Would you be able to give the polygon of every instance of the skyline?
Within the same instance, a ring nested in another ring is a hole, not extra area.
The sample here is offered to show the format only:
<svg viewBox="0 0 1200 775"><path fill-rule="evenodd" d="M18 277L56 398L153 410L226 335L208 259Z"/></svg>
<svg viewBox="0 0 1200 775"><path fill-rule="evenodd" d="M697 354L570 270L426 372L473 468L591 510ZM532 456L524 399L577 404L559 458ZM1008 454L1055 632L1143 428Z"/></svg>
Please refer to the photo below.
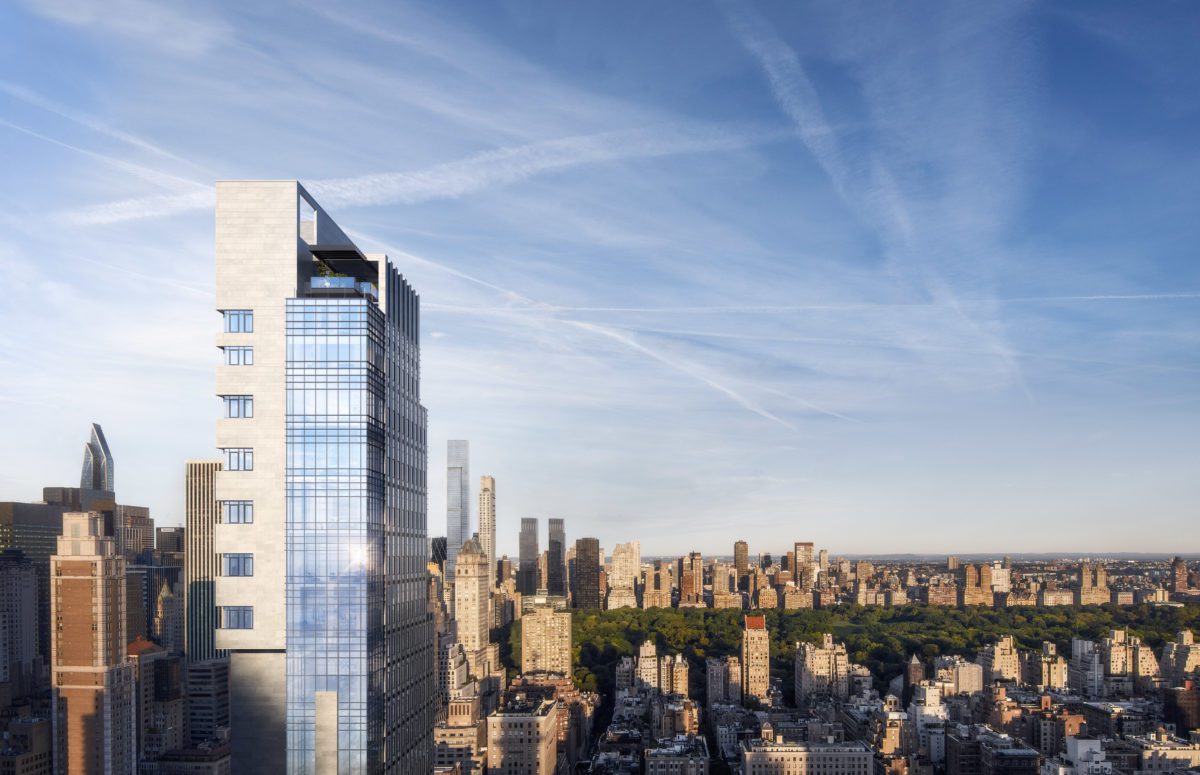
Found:
<svg viewBox="0 0 1200 775"><path fill-rule="evenodd" d="M520 518L564 518L568 540L595 535L606 549L636 537L646 556L693 549L728 554L735 539L770 548L780 532L842 554L988 550L1197 552L1200 546L1171 547L1195 519L1200 268L1188 260L1196 239L1196 53L1186 45L1200 18L1183 5L1159 7L1151 19L1116 4L957 7L932 19L895 10L714 3L682 18L667 7L522 14L517 8L360 8L340 17L306 5L271 22L230 6L159 6L128 0L97 16L74 2L1 8L0 157L8 170L0 254L10 300L0 311L0 426L6 428L0 499L37 500L43 487L74 483L89 423L103 425L119 468L118 500L151 507L158 525L182 523L184 460L215 458L212 180L297 176L366 250L386 252L421 293L425 328L422 394L430 407L430 534L444 533L446 440L470 440L473 472L497 477L497 552L515 558ZM1003 520L1012 542L976 526ZM340 115L334 126L295 117ZM301 32L312 45L287 48Z"/></svg>

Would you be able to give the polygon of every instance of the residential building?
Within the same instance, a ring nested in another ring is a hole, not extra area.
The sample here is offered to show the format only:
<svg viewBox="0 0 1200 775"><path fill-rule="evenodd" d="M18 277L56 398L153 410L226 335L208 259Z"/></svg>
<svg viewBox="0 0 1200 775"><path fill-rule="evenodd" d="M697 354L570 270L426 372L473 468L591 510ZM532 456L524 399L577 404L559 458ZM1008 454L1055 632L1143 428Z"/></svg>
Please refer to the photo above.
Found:
<svg viewBox="0 0 1200 775"><path fill-rule="evenodd" d="M521 616L521 673L547 672L558 673L568 676L572 674L572 646L571 615L569 611L558 611L549 606L540 606Z"/></svg>
<svg viewBox="0 0 1200 775"><path fill-rule="evenodd" d="M469 537L459 550L457 560L458 572L454 587L454 616L457 627L457 638L464 650L473 676L481 678L490 673L493 667L490 663L489 652L491 626L489 613L490 593L490 575L487 565L487 558L477 540Z"/></svg>
<svg viewBox="0 0 1200 775"><path fill-rule="evenodd" d="M517 579L517 591L524 596L531 596L537 593L539 584L538 564L540 556L538 545L538 522L536 518L521 518L521 524L519 542L519 563Z"/></svg>
<svg viewBox="0 0 1200 775"><path fill-rule="evenodd" d="M1057 653L1057 646L1052 642L1044 641L1040 650L1027 652L1022 659L1021 683L1044 690L1051 689L1066 689L1068 680L1068 663L1065 657Z"/></svg>
<svg viewBox="0 0 1200 775"><path fill-rule="evenodd" d="M981 651L977 660L983 669L984 684L989 686L996 682L1004 682L1019 681L1021 672L1021 661L1015 638L1011 635L1004 635L996 642L986 647Z"/></svg>
<svg viewBox="0 0 1200 775"><path fill-rule="evenodd" d="M445 578L452 583L455 579L456 557L461 547L471 536L469 458L469 442L465 440L449 440L447 452L447 555L445 567Z"/></svg>
<svg viewBox="0 0 1200 775"><path fill-rule="evenodd" d="M705 737L694 734L678 734L671 737L659 739L644 751L644 775L708 775L710 759Z"/></svg>
<svg viewBox="0 0 1200 775"><path fill-rule="evenodd" d="M564 520L557 518L549 518L548 523L547 579L546 585L547 593L554 596L567 596L566 578L566 542Z"/></svg>
<svg viewBox="0 0 1200 775"><path fill-rule="evenodd" d="M239 775L303 774L337 768L340 773L423 772L430 770L435 706L432 619L426 607L426 513L427 417L420 400L420 299L385 255L364 255L297 181L224 181L216 185L216 306L224 325L216 340L226 356L217 371L216 390L226 409L215 434L223 465L215 474L215 494L223 509L213 542L221 563L215 585L218 622L215 647L229 652L231 662L232 768Z"/></svg>
<svg viewBox="0 0 1200 775"><path fill-rule="evenodd" d="M740 659L736 656L729 656L722 658L711 657L706 659L706 676L707 700L709 707L720 704L740 705L742 701L742 672Z"/></svg>
<svg viewBox="0 0 1200 775"><path fill-rule="evenodd" d="M796 703L801 707L808 707L822 700L835 699L847 699L850 695L850 684L851 664L845 645L839 642L835 643L831 634L825 633L819 645L803 642L797 644L794 675Z"/></svg>
<svg viewBox="0 0 1200 775"><path fill-rule="evenodd" d="M485 475L480 478L478 523L479 522L478 540L486 560L491 580L488 588L497 586L496 575L496 486L494 477Z"/></svg>
<svg viewBox="0 0 1200 775"><path fill-rule="evenodd" d="M744 775L855 775L873 775L873 752L870 746L863 742L825 743L815 742L780 742L758 738L752 738L744 741L742 754Z"/></svg>
<svg viewBox="0 0 1200 775"><path fill-rule="evenodd" d="M770 642L764 615L746 615L744 619L740 658L742 673L741 686L744 700L754 700L762 704L770 704Z"/></svg>
<svg viewBox="0 0 1200 775"><path fill-rule="evenodd" d="M517 693L510 696L506 704L487 717L487 775L554 775L558 768L557 736L560 708L558 702L552 699L526 698L524 694Z"/></svg>
<svg viewBox="0 0 1200 775"><path fill-rule="evenodd" d="M63 518L63 532L58 541L58 551L51 559L51 616L54 627L51 668L53 714L66 732L55 737L55 759L61 770L72 775L131 775L136 771L137 753L134 668L125 661L126 633L124 615L124 558L119 555L114 539L104 534L103 516L96 512L67 512Z"/></svg>
<svg viewBox="0 0 1200 775"><path fill-rule="evenodd" d="M1172 687L1181 686L1188 676L1200 671L1200 644L1196 643L1192 632L1185 630L1178 633L1175 640L1165 644L1161 664L1161 671L1163 687Z"/></svg>

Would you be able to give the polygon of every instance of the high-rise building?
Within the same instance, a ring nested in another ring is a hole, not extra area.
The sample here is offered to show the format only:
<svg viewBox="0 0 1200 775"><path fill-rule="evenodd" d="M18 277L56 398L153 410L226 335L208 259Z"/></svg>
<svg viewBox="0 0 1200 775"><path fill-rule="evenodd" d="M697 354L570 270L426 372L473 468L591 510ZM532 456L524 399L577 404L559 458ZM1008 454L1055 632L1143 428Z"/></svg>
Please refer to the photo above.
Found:
<svg viewBox="0 0 1200 775"><path fill-rule="evenodd" d="M821 700L836 699L844 700L850 696L851 664L845 644L834 641L832 634L827 633L822 636L822 644L802 643L797 644L794 676L796 704L802 708L806 708Z"/></svg>
<svg viewBox="0 0 1200 775"><path fill-rule="evenodd" d="M540 606L521 616L521 673L547 672L558 673L568 676L572 674L572 619L569 611L558 611L549 606Z"/></svg>
<svg viewBox="0 0 1200 775"><path fill-rule="evenodd" d="M447 451L447 554L445 575L448 581L454 581L457 553L466 541L471 537L469 459L469 442L465 440L449 440Z"/></svg>
<svg viewBox="0 0 1200 775"><path fill-rule="evenodd" d="M1004 682L1020 680L1021 662L1015 639L1012 635L1004 635L996 642L984 647L980 652L977 661L983 668L985 686L989 686L998 681Z"/></svg>
<svg viewBox="0 0 1200 775"><path fill-rule="evenodd" d="M681 558L679 575L680 581L680 595L679 602L681 606L687 604L699 604L704 602L704 580L703 555L698 552L690 552L687 557Z"/></svg>
<svg viewBox="0 0 1200 775"><path fill-rule="evenodd" d="M640 542L636 540L618 544L614 547L611 564L612 570L608 579L610 587L623 586L635 586L640 578L641 568L641 561Z"/></svg>
<svg viewBox="0 0 1200 775"><path fill-rule="evenodd" d="M100 424L92 423L90 440L85 444L81 475L80 489L115 493L115 464Z"/></svg>
<svg viewBox="0 0 1200 775"><path fill-rule="evenodd" d="M766 627L765 616L761 615L745 615L741 651L742 684L743 699L755 699L760 703L769 704L770 686L770 675L769 634Z"/></svg>
<svg viewBox="0 0 1200 775"><path fill-rule="evenodd" d="M580 609L601 609L602 599L600 572L602 560L598 538L581 538L576 541L575 563L576 571L572 578L574 607Z"/></svg>
<svg viewBox="0 0 1200 775"><path fill-rule="evenodd" d="M706 659L706 675L707 701L710 706L718 704L729 704L740 705L742 701L742 675L740 659L733 655L722 658L711 657Z"/></svg>
<svg viewBox="0 0 1200 775"><path fill-rule="evenodd" d="M874 770L873 749L863 741L835 743L811 742L799 742L795 743L754 738L742 741L742 771L747 775L816 775L833 772L843 775L871 775Z"/></svg>
<svg viewBox="0 0 1200 775"><path fill-rule="evenodd" d="M536 518L522 518L519 539L519 563L517 581L517 591L523 595L531 596L537 593L539 582L539 572L538 567L540 556L538 545L538 522Z"/></svg>
<svg viewBox="0 0 1200 775"><path fill-rule="evenodd" d="M1111 594L1108 586L1106 568L1101 562L1093 565L1085 561L1080 564L1080 585L1075 591L1075 605L1102 605L1110 602Z"/></svg>
<svg viewBox="0 0 1200 775"><path fill-rule="evenodd" d="M492 713L488 718L487 772L491 775L553 775L558 769L557 742L561 708L556 700L516 694L501 708Z"/></svg>
<svg viewBox="0 0 1200 775"><path fill-rule="evenodd" d="M478 516L479 526L478 540L487 562L487 566L493 579L490 586L497 586L494 578L496 574L496 486L494 476L481 476L480 480L479 503L479 512Z"/></svg>
<svg viewBox="0 0 1200 775"><path fill-rule="evenodd" d="M992 586L992 565L985 563L978 565L968 564L960 567L960 582L958 591L959 605L963 607L974 605L993 606L994 596Z"/></svg>
<svg viewBox="0 0 1200 775"><path fill-rule="evenodd" d="M1 502L0 507L0 550L20 550L31 565L36 578L36 627L34 633L35 647L43 665L50 665L51 636L50 615L50 558L56 550L57 538L62 533L62 518L65 507L55 504Z"/></svg>
<svg viewBox="0 0 1200 775"><path fill-rule="evenodd" d="M37 575L31 562L19 549L7 549L0 552L0 685L7 684L9 693L13 699L22 699L33 693L40 683L43 663L37 647L38 625Z"/></svg>
<svg viewBox="0 0 1200 775"><path fill-rule="evenodd" d="M171 526L169 527L157 527L155 531L155 550L162 553L182 553L186 551L185 527Z"/></svg>
<svg viewBox="0 0 1200 775"><path fill-rule="evenodd" d="M490 642L490 618L489 613L490 591L490 574L487 567L487 560L478 542L470 537L462 546L458 554L458 576L454 586L454 616L457 628L458 641L466 652L472 676L483 677L486 666L482 664L481 656Z"/></svg>
<svg viewBox="0 0 1200 775"><path fill-rule="evenodd" d="M230 730L229 661L226 657L202 661L192 661L186 668L186 688L189 743L193 748L229 737Z"/></svg>
<svg viewBox="0 0 1200 775"><path fill-rule="evenodd" d="M136 722L134 669L125 661L126 637L124 614L124 562L112 538L104 534L103 516L95 512L69 512L63 516L63 532L59 539L57 552L51 559L51 615L54 626L51 666L53 714L66 732L57 736L55 759L61 771L73 775L132 775L136 770Z"/></svg>
<svg viewBox="0 0 1200 775"><path fill-rule="evenodd" d="M150 510L146 507L117 504L115 508L115 530L113 534L121 551L130 564L145 562L144 555L155 548L155 524L150 515Z"/></svg>
<svg viewBox="0 0 1200 775"><path fill-rule="evenodd" d="M560 518L549 518L548 523L547 580L546 588L549 595L565 597L567 593L566 582L566 544L564 520Z"/></svg>
<svg viewBox="0 0 1200 775"><path fill-rule="evenodd" d="M1190 587L1187 562L1177 555L1171 562L1169 580L1168 582L1170 591L1176 593L1187 593Z"/></svg>
<svg viewBox="0 0 1200 775"><path fill-rule="evenodd" d="M183 603L169 582L164 580L160 586L156 598L153 631L158 643L165 648L168 653L174 655L182 655L184 646L184 618Z"/></svg>
<svg viewBox="0 0 1200 775"><path fill-rule="evenodd" d="M222 467L219 460L189 461L185 463L185 526L184 601L185 653L189 661L206 661L218 656L215 647L215 633L217 626L217 612L214 586L218 571L218 559L213 546L214 533L219 520L220 507L214 492L216 472Z"/></svg>
<svg viewBox="0 0 1200 775"><path fill-rule="evenodd" d="M222 506L213 544L219 558L217 649L228 650L231 659L232 769L240 775L288 773L406 773L430 771L435 706L432 620L426 606L426 411L420 403L419 297L384 255L365 256L296 181L230 181L216 184L216 305L225 325L216 342L225 354L215 382L225 408L216 433L224 467L215 474L215 496Z"/></svg>
<svg viewBox="0 0 1200 775"><path fill-rule="evenodd" d="M743 580L749 571L748 542L741 540L735 542L734 547L734 564L737 576L739 590L744 588L744 584Z"/></svg>

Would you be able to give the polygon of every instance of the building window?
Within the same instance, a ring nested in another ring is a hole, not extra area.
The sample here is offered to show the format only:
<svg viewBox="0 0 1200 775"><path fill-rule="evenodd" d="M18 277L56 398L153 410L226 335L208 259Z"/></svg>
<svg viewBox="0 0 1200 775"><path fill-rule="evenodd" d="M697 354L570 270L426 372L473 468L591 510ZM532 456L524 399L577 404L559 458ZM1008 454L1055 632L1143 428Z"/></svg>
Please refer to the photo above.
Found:
<svg viewBox="0 0 1200 775"><path fill-rule="evenodd" d="M253 418L253 396L247 395L227 395L222 397L224 408L224 418Z"/></svg>
<svg viewBox="0 0 1200 775"><path fill-rule="evenodd" d="M223 312L224 320L224 331L227 333L253 333L253 310L226 310Z"/></svg>
<svg viewBox="0 0 1200 775"><path fill-rule="evenodd" d="M221 450L224 460L224 468L228 471L249 471L253 470L253 448L224 448Z"/></svg>
<svg viewBox="0 0 1200 775"><path fill-rule="evenodd" d="M234 577L249 576L253 576L253 554L245 553L228 553L222 555L222 575Z"/></svg>
<svg viewBox="0 0 1200 775"><path fill-rule="evenodd" d="M222 348L223 352L225 365L234 366L248 366L253 365L253 347L245 346L231 346Z"/></svg>
<svg viewBox="0 0 1200 775"><path fill-rule="evenodd" d="M248 500L222 501L222 523L227 524L249 524L253 523L253 502Z"/></svg>
<svg viewBox="0 0 1200 775"><path fill-rule="evenodd" d="M220 627L224 629L253 629L253 606L226 606L220 608L219 623Z"/></svg>

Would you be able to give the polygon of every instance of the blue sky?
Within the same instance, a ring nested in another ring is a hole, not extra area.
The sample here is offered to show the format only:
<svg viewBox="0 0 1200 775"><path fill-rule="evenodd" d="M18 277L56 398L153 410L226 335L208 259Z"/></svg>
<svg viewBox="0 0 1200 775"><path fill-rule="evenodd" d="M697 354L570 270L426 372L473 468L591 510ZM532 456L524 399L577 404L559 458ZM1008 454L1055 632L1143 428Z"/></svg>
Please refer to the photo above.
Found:
<svg viewBox="0 0 1200 775"><path fill-rule="evenodd" d="M742 537L759 553L802 539L838 551L1196 551L1200 495L1200 48L1200 9L1193 3L706 3L160 3L153 0L32 0L0 6L0 276L0 499L37 498L43 485L74 482L90 421L102 422L117 460L118 495L172 524L182 519L182 461L214 454L213 179L299 177L366 250L388 252L424 298L423 395L430 412L430 532L444 535L445 440L472 440L472 473L498 477L500 551L515 551L519 517L565 517L569 538L596 534L605 547L636 537L646 553L727 552Z"/></svg>

